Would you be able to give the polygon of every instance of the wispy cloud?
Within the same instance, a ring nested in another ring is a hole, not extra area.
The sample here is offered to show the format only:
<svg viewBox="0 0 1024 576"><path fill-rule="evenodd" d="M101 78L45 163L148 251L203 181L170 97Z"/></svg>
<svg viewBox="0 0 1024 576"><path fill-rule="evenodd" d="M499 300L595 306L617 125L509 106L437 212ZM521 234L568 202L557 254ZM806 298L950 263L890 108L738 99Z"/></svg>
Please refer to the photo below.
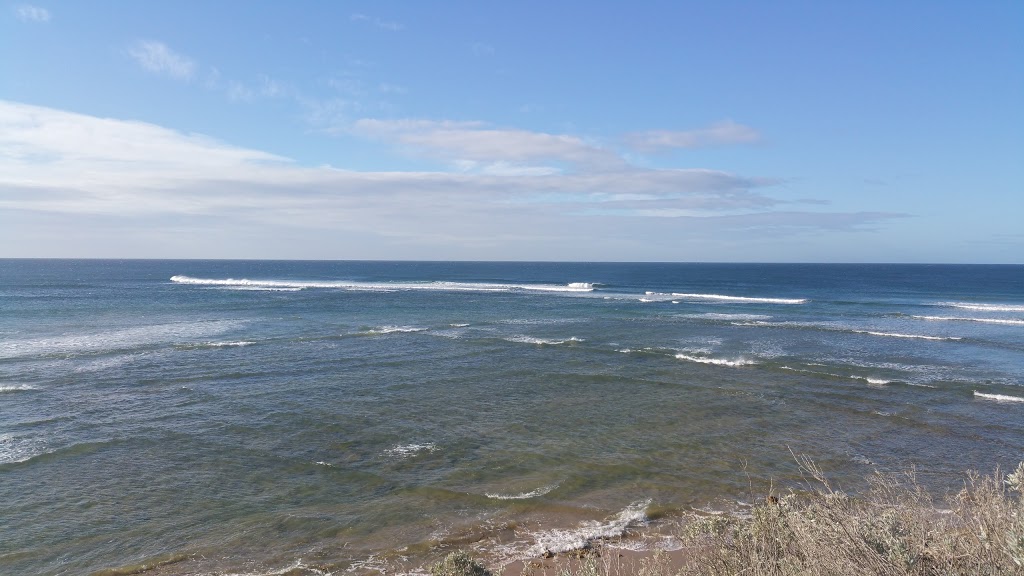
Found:
<svg viewBox="0 0 1024 576"><path fill-rule="evenodd" d="M593 170L608 170L623 166L623 160L615 153L571 135L552 134L515 129L492 128L480 122L457 122L445 121L360 119L353 124L353 131L359 134L401 144L428 155L449 161L463 167L501 163L558 168L568 166Z"/></svg>
<svg viewBox="0 0 1024 576"><path fill-rule="evenodd" d="M47 22L52 18L48 9L28 4L23 4L15 7L15 13L20 20L28 22Z"/></svg>
<svg viewBox="0 0 1024 576"><path fill-rule="evenodd" d="M361 172L324 167L304 167L282 157L144 123L95 117L0 100L0 214L19 214L13 221L33 223L19 230L40 234L59 223L63 228L54 238L105 238L113 254L126 249L113 230L139 237L139 244L166 256L170 244L203 256L203 246L236 246L223 257L338 257L310 246L373 245L357 257L536 258L578 258L591 253L606 258L636 258L638 247L647 246L651 258L679 258L679 242L731 230L770 236L868 228L895 216L882 213L772 212L777 202L761 190L775 181L701 169L651 170L620 164L613 171L593 168L593 159L611 153L577 138L515 130L495 130L478 123L413 121L361 123L364 132L463 157L477 158L488 169ZM556 159L574 163L574 171L540 170L546 164L535 145ZM0 245L14 246L14 228L0 227ZM261 241L269 236L289 240Z"/></svg>
<svg viewBox="0 0 1024 576"><path fill-rule="evenodd" d="M183 81L192 78L196 65L194 61L172 50L165 43L149 40L140 40L128 49L128 54L145 69L152 72L166 75Z"/></svg>
<svg viewBox="0 0 1024 576"><path fill-rule="evenodd" d="M355 13L350 16L351 21L359 21L371 23L378 28L390 31L399 31L404 29L404 25L394 21L389 21L359 13Z"/></svg>
<svg viewBox="0 0 1024 576"><path fill-rule="evenodd" d="M695 148L719 145L752 143L757 142L761 139L760 133L751 127L728 120L711 125L706 128L684 131L657 130L633 133L626 136L625 140L626 144L637 150L645 152L654 152L667 149L680 148Z"/></svg>

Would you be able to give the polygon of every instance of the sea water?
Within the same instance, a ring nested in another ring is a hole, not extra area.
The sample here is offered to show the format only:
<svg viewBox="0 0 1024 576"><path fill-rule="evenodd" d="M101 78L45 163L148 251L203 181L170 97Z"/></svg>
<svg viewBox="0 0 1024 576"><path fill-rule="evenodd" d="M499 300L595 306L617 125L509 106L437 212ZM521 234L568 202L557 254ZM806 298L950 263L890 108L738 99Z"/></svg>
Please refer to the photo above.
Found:
<svg viewBox="0 0 1024 576"><path fill-rule="evenodd" d="M938 492L958 487L965 469L1010 468L1024 457L1024 267L1016 266L0 260L0 574L85 574L158 564L158 574L360 573L420 565L450 549L468 548L497 562L578 547L603 537L635 543L691 510L735 511L770 482L783 488L800 479L794 454L810 456L842 488L855 492L871 472L916 468L919 479Z"/></svg>

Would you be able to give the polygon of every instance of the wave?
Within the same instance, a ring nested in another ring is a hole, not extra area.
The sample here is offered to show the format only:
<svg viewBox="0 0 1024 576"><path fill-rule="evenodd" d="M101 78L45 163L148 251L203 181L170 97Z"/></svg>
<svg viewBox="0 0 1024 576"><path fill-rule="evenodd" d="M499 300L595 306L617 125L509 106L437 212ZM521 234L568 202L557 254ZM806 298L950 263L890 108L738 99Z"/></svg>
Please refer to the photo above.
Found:
<svg viewBox="0 0 1024 576"><path fill-rule="evenodd" d="M6 385L0 386L0 393L38 390L38 388L34 386L23 384L18 385Z"/></svg>
<svg viewBox="0 0 1024 576"><path fill-rule="evenodd" d="M531 284L441 281L404 281L370 282L340 280L332 281L270 280L235 279L231 278L223 279L198 278L176 274L169 279L175 283L190 285L228 287L239 289L288 289L292 290L315 289L337 289L353 291L388 291L413 290L459 292L522 292L585 293L595 291L594 284L579 282L564 284Z"/></svg>
<svg viewBox="0 0 1024 576"><path fill-rule="evenodd" d="M784 370L834 378L850 379L855 380L864 381L871 385L878 386L882 386L890 384L896 381L885 379L855 375L846 375L835 373L804 369L787 366L780 366L779 368Z"/></svg>
<svg viewBox="0 0 1024 576"><path fill-rule="evenodd" d="M667 295L669 296L683 299L694 300L705 300L729 302L742 303L753 303L784 304L791 305L808 303L808 299L797 298L751 297L734 296L715 294L689 293L672 293ZM658 294L656 293L647 293L650 294Z"/></svg>
<svg viewBox="0 0 1024 576"><path fill-rule="evenodd" d="M410 326L382 326L379 327L368 329L359 333L365 335L383 335L395 333L412 333L425 331L429 328Z"/></svg>
<svg viewBox="0 0 1024 576"><path fill-rule="evenodd" d="M942 302L935 304L938 306L950 307L969 310L993 312L1024 312L1024 305L1008 304L992 304L963 302Z"/></svg>
<svg viewBox="0 0 1024 576"><path fill-rule="evenodd" d="M757 363L753 361L741 358L733 360L698 356L694 356L682 353L675 354L675 358L693 362L734 367L753 365Z"/></svg>
<svg viewBox="0 0 1024 576"><path fill-rule="evenodd" d="M384 451L385 455L393 457L406 458L417 454L421 452L433 452L436 450L436 446L433 442L421 443L423 444L415 443L395 446Z"/></svg>
<svg viewBox="0 0 1024 576"><path fill-rule="evenodd" d="M973 393L975 397L1000 402L1024 402L1024 397L996 394L982 393L976 390Z"/></svg>
<svg viewBox="0 0 1024 576"><path fill-rule="evenodd" d="M769 315L749 314L711 313L705 313L701 314L686 314L678 315L678 317L685 318L699 319L749 321L766 320L773 318Z"/></svg>
<svg viewBox="0 0 1024 576"><path fill-rule="evenodd" d="M645 511L651 503L651 499L632 504L605 522L589 521L582 523L578 528L567 530L550 530L535 535L536 544L532 552L532 556L540 556L549 553L560 553L587 548L596 540L621 537L631 528L641 527L649 522Z"/></svg>
<svg viewBox="0 0 1024 576"><path fill-rule="evenodd" d="M863 334L882 337L889 337L911 339L918 339L938 341L953 341L962 340L962 337L946 336L937 336L868 330L818 323L787 321L770 322L761 320L733 321L731 324L736 326L782 328L797 328L835 332Z"/></svg>
<svg viewBox="0 0 1024 576"><path fill-rule="evenodd" d="M925 316L913 315L912 318L933 321L957 321L972 322L987 323L1009 325L1024 325L1024 320L1016 319L983 318L961 317L937 316Z"/></svg>
<svg viewBox="0 0 1024 576"><path fill-rule="evenodd" d="M542 487L529 492L515 494L485 493L485 496L492 499L503 500L518 500L534 498L545 495L558 487L558 484L553 484L548 486Z"/></svg>
<svg viewBox="0 0 1024 576"><path fill-rule="evenodd" d="M559 345L574 342L582 342L582 339L575 337L571 337L567 339L563 339L559 340L539 338L528 336L521 335L502 338L509 342L539 345Z"/></svg>
<svg viewBox="0 0 1024 576"><path fill-rule="evenodd" d="M877 336L915 339L936 340L962 340L962 337L948 337L908 334L871 331L867 330L851 330L852 332Z"/></svg>
<svg viewBox="0 0 1024 576"><path fill-rule="evenodd" d="M117 350L131 349L165 343L213 336L227 332L240 326L242 322L231 320L181 322L141 326L83 334L67 335L11 341L0 343L0 358L12 358L56 354L74 354L107 352Z"/></svg>

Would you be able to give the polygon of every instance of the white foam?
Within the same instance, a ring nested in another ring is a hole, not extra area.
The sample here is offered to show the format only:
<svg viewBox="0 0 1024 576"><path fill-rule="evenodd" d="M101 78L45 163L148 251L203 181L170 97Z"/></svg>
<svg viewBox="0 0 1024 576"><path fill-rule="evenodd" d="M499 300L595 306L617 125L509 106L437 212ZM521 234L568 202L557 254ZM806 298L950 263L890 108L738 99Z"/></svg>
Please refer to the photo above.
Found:
<svg viewBox="0 0 1024 576"><path fill-rule="evenodd" d="M210 342L204 344L204 346L216 348L225 347L242 347L252 345L256 343L253 341L246 341L241 341Z"/></svg>
<svg viewBox="0 0 1024 576"><path fill-rule="evenodd" d="M38 390L38 388L33 386L24 384L18 385L0 385L0 393L10 392L27 391Z"/></svg>
<svg viewBox="0 0 1024 576"><path fill-rule="evenodd" d="M979 311L1008 312L1024 312L1024 305L1008 304L993 304L962 302L942 302L937 304L939 306L951 307L956 308Z"/></svg>
<svg viewBox="0 0 1024 576"><path fill-rule="evenodd" d="M1024 325L1024 320L1014 319L981 318L961 317L935 316L921 316L915 315L911 317L913 318L932 321L957 321L974 322L998 324L1011 325Z"/></svg>
<svg viewBox="0 0 1024 576"><path fill-rule="evenodd" d="M530 284L436 281L409 281L369 282L342 280L328 281L279 280L227 279L198 278L181 275L176 275L169 278L174 283L190 285L230 287L238 289L337 289L355 291L369 291L373 292L403 290L492 292L525 292L580 293L591 292L595 289L592 284L578 282L566 284Z"/></svg>
<svg viewBox="0 0 1024 576"><path fill-rule="evenodd" d="M9 341L0 343L0 358L13 358L39 355L93 353L113 350L128 349L211 336L224 333L240 326L242 322L231 320L180 322L123 328L99 332Z"/></svg>
<svg viewBox="0 0 1024 576"><path fill-rule="evenodd" d="M371 335L382 335L396 333L411 333L424 331L428 328L409 326L380 326L382 327L373 328L362 332L362 334Z"/></svg>
<svg viewBox="0 0 1024 576"><path fill-rule="evenodd" d="M534 498L545 495L558 487L558 484L553 484L551 485L539 488L532 491L516 494L485 493L485 496L492 499L503 500L518 500Z"/></svg>
<svg viewBox="0 0 1024 576"><path fill-rule="evenodd" d="M421 452L433 452L436 450L436 446L433 442L421 443L423 444L415 443L402 445L398 445L384 451L385 455L402 458L409 457Z"/></svg>
<svg viewBox="0 0 1024 576"><path fill-rule="evenodd" d="M961 340L961 337L946 337L922 335L897 333L882 332L865 330L852 330L852 332L857 333L885 337L892 337L914 339L935 340L939 341L946 340Z"/></svg>
<svg viewBox="0 0 1024 576"><path fill-rule="evenodd" d="M237 291L286 292L296 292L302 290L302 288L296 287L280 287L258 286L217 286L210 289L229 290Z"/></svg>
<svg viewBox="0 0 1024 576"><path fill-rule="evenodd" d="M503 339L509 342L539 345L559 345L571 342L582 342L582 339L575 337L560 340L540 338L522 335L518 335L504 338Z"/></svg>
<svg viewBox="0 0 1024 576"><path fill-rule="evenodd" d="M685 293L672 293L671 296L692 300L706 300L721 301L741 303L758 303L781 304L803 304L809 301L805 299L777 298L755 297L747 297L713 294Z"/></svg>
<svg viewBox="0 0 1024 576"><path fill-rule="evenodd" d="M45 444L41 439L25 436L18 436L11 434L2 434L0 437L0 465L23 462L46 453Z"/></svg>
<svg viewBox="0 0 1024 576"><path fill-rule="evenodd" d="M705 313L701 314L690 314L680 315L678 317L700 319L725 320L750 321L765 320L773 318L772 316L766 315L732 313Z"/></svg>
<svg viewBox="0 0 1024 576"><path fill-rule="evenodd" d="M223 576L287 576L296 573L301 570L303 574L307 573L319 576L331 576L332 573L304 564L300 559L295 563L282 569L258 572L230 573L223 573Z"/></svg>
<svg viewBox="0 0 1024 576"><path fill-rule="evenodd" d="M996 401L997 402L1007 402L1024 403L1024 397L995 394L982 393L975 390L974 392L974 396L979 398Z"/></svg>
<svg viewBox="0 0 1024 576"><path fill-rule="evenodd" d="M315 464L327 467L334 467L334 465L325 461L316 461Z"/></svg>
<svg viewBox="0 0 1024 576"><path fill-rule="evenodd" d="M458 328L459 328L471 326L467 323L452 323L448 325L451 327Z"/></svg>
<svg viewBox="0 0 1024 576"><path fill-rule="evenodd" d="M838 378L846 378L856 380L866 381L868 384L876 386L882 386L892 383L893 381L884 379L854 375L845 375L828 372L823 372L798 368L787 366L781 366L780 369L796 372L811 374L820 376L824 376Z"/></svg>
<svg viewBox="0 0 1024 576"><path fill-rule="evenodd" d="M754 361L741 358L733 360L717 358L694 356L682 353L675 354L675 358L693 362L717 365L735 367L757 364Z"/></svg>
<svg viewBox="0 0 1024 576"><path fill-rule="evenodd" d="M647 524L646 508L651 504L651 499L631 504L612 518L604 522L594 521L583 522L578 528L567 530L552 530L539 533L535 536L536 544L532 551L532 556L539 556L547 552L558 553L587 548L595 540L621 537L630 529Z"/></svg>

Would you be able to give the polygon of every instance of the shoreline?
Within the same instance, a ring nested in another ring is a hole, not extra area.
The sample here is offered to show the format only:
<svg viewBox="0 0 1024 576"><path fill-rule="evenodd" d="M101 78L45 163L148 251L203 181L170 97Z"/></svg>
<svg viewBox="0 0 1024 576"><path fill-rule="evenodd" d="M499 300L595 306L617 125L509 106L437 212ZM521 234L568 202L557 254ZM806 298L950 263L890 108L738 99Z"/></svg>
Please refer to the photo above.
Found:
<svg viewBox="0 0 1024 576"><path fill-rule="evenodd" d="M272 567L255 560L219 566L194 554L167 555L143 563L93 572L91 576L124 576L134 574L157 576L322 576L342 574L380 576L400 574L442 576L610 576L698 574L733 574L744 567L767 562L779 569L752 573L801 574L815 565L833 574L917 574L922 565L950 574L1024 574L1024 461L1008 474L997 469L988 476L966 471L962 490L940 496L922 487L911 470L900 474L874 474L869 480L870 490L852 496L832 486L821 469L805 457L797 460L807 473L805 489L770 490L744 510L715 513L694 510L685 514L648 517L649 500L603 521L578 522L576 532L541 526L512 525L386 551L339 564L308 558ZM564 547L555 550L539 535L554 534L579 538L559 541ZM522 534L535 535L535 545L527 547Z"/></svg>

